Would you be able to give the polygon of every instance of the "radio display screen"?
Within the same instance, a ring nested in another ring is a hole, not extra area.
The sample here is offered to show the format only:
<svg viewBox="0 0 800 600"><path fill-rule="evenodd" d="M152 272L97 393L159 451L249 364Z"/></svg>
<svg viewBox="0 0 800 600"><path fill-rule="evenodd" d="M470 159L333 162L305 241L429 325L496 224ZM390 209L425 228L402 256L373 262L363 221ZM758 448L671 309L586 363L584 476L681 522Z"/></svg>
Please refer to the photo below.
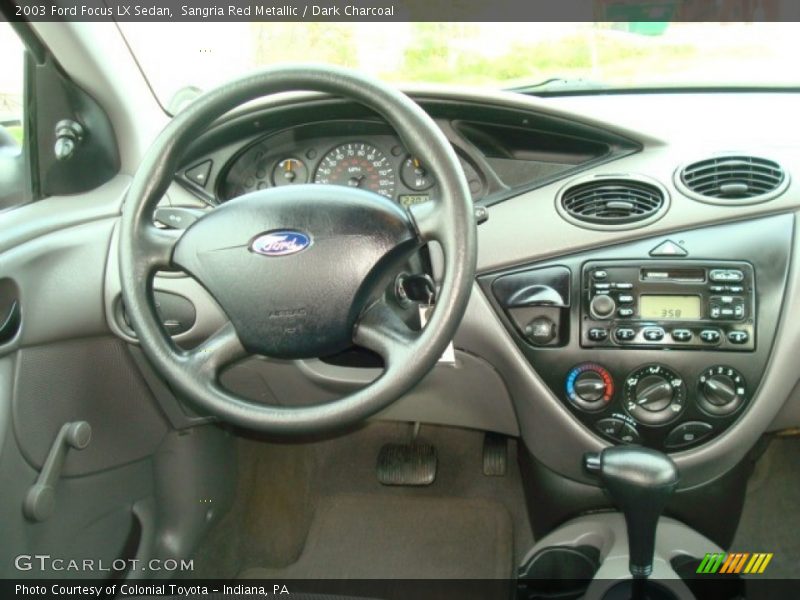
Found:
<svg viewBox="0 0 800 600"><path fill-rule="evenodd" d="M642 295L640 298L640 318L645 319L670 320L697 320L701 319L701 296L656 295Z"/></svg>

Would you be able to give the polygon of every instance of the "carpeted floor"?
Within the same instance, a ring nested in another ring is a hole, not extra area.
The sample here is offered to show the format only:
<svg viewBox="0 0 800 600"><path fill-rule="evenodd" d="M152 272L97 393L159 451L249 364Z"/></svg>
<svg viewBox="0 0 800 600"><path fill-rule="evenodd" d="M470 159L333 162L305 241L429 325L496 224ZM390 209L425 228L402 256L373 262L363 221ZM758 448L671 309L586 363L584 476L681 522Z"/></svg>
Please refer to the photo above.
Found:
<svg viewBox="0 0 800 600"><path fill-rule="evenodd" d="M772 440L767 450L757 463L755 471L749 482L742 518L733 543L729 550L739 552L770 552L775 555L764 574L757 577L782 578L800 578L800 490L800 437L778 437Z"/></svg>
<svg viewBox="0 0 800 600"><path fill-rule="evenodd" d="M304 549L298 561L282 569L254 568L239 574L244 579L306 578L321 579L349 578L354 579L470 579L493 579L510 577L512 568L512 529L510 515L501 505L487 500L421 497L401 497L362 494L325 497L317 508Z"/></svg>
<svg viewBox="0 0 800 600"><path fill-rule="evenodd" d="M436 482L426 487L386 487L377 482L375 469L378 452L384 443L407 441L411 427L403 424L375 423L340 437L301 443L277 443L254 439L241 439L239 451L239 485L233 509L210 533L195 555L195 577L304 578L505 578L512 574L516 561L532 544L513 441L509 445L509 473L503 477L487 477L482 474L482 433L454 428L423 426L419 438L434 445L439 458Z"/></svg>

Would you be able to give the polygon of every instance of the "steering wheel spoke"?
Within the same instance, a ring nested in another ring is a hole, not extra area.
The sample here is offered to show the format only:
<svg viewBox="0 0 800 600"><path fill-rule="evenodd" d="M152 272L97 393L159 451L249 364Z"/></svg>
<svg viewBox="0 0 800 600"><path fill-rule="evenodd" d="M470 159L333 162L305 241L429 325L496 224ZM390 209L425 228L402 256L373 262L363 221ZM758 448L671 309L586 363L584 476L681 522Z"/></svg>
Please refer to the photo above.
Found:
<svg viewBox="0 0 800 600"><path fill-rule="evenodd" d="M174 266L172 258L175 247L183 232L179 230L157 228L153 225L147 225L142 229L141 242L139 248L142 256L146 260L150 270L170 267Z"/></svg>
<svg viewBox="0 0 800 600"><path fill-rule="evenodd" d="M441 200L434 199L434 200L409 207L409 211L414 221L417 232L420 238L424 242L437 241L441 239L444 223L442 216Z"/></svg>
<svg viewBox="0 0 800 600"><path fill-rule="evenodd" d="M373 351L384 359L387 369L407 360L412 345L418 340L420 333L410 329L395 311L384 301L380 300L366 310L357 324L354 334L354 342L358 345Z"/></svg>
<svg viewBox="0 0 800 600"><path fill-rule="evenodd" d="M185 356L192 369L209 377L214 377L221 369L237 360L245 357L249 354L244 348L232 323L229 321L198 346L186 352Z"/></svg>

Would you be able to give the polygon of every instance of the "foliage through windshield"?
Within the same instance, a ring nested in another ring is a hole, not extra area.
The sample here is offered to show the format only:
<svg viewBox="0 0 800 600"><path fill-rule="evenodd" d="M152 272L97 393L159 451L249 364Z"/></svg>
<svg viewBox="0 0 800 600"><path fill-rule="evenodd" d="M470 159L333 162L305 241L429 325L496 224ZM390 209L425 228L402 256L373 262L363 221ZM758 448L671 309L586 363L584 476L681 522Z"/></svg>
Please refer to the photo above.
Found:
<svg viewBox="0 0 800 600"><path fill-rule="evenodd" d="M798 86L794 57L800 54L800 31L797 23L672 23L668 22L608 23L305 23L120 23L122 29L162 102L166 105L180 89L192 86L205 90L235 75L263 66L285 62L321 62L355 68L395 83L431 83L499 88L519 87L554 78L613 88L643 87Z"/></svg>

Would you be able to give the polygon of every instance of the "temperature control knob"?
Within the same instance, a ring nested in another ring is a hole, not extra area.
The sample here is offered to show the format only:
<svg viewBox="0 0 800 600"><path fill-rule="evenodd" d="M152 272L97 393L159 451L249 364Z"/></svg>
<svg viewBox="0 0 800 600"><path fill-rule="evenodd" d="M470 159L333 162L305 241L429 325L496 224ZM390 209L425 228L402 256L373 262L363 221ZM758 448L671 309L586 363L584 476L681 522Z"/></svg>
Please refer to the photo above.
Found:
<svg viewBox="0 0 800 600"><path fill-rule="evenodd" d="M605 368L595 363L583 363L572 368L567 376L566 385L566 392L569 399L575 406L587 411L596 411L605 407L610 401L613 396L614 390L613 378Z"/></svg>
<svg viewBox="0 0 800 600"><path fill-rule="evenodd" d="M746 398L746 388L743 376L734 369L727 366L713 366L706 370L700 377L698 381L698 404L705 412L719 416L731 414L741 406Z"/></svg>
<svg viewBox="0 0 800 600"><path fill-rule="evenodd" d="M631 373L626 379L624 389L624 399L626 408L631 416L643 423L653 425L661 425L674 419L684 408L686 401L686 387L681 376L670 369L661 365L646 365Z"/></svg>

